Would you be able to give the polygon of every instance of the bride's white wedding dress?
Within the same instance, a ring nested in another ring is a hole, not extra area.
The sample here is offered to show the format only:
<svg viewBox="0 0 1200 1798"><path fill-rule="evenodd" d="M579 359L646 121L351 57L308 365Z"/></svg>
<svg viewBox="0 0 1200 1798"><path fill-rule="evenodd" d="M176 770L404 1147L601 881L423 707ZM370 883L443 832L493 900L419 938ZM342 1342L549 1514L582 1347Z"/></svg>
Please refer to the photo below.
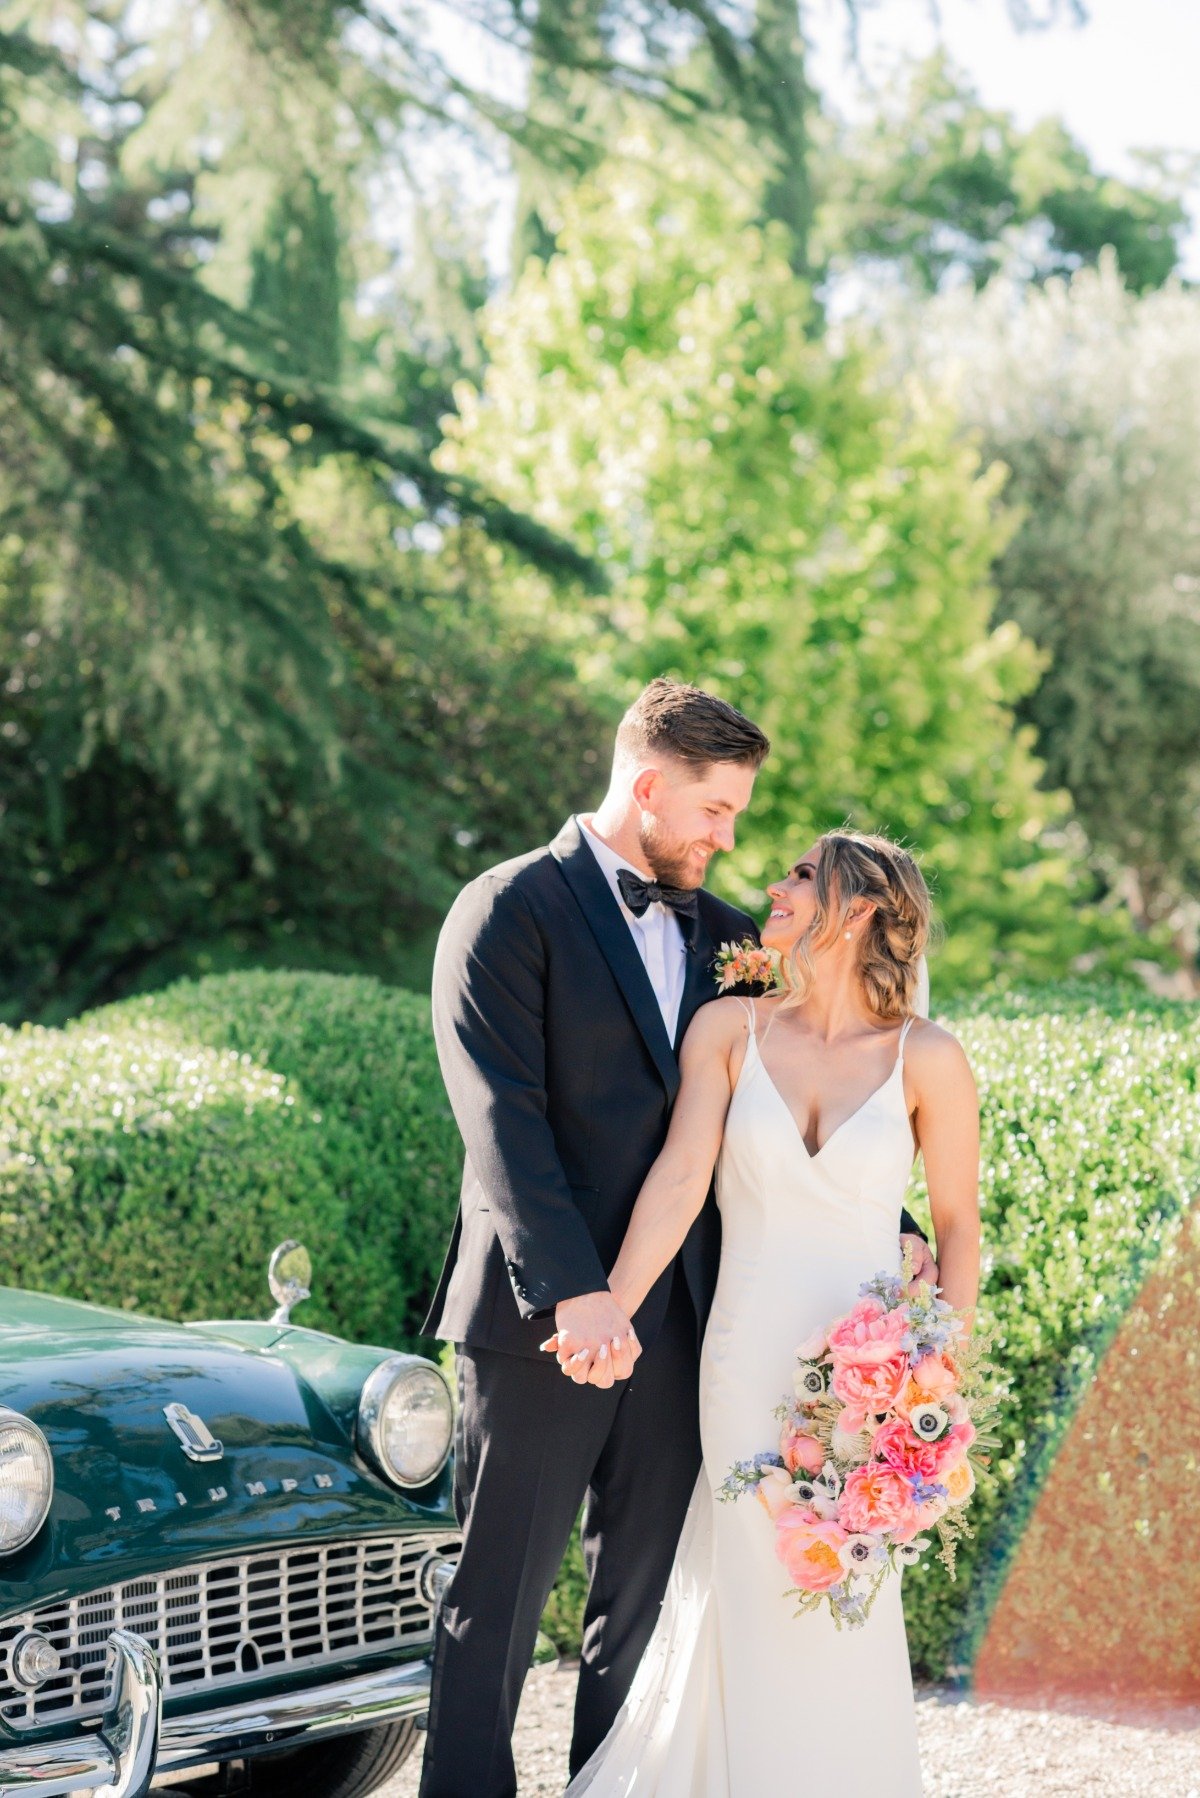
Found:
<svg viewBox="0 0 1200 1798"><path fill-rule="evenodd" d="M772 1414L790 1388L797 1344L856 1303L862 1281L899 1265L898 1222L915 1152L902 1081L905 1023L893 1072L813 1155L760 1057L752 1005L746 1053L729 1109L715 1183L724 1234L719 1279L701 1356L700 1399L704 1463L686 1520L661 1616L624 1707L606 1740L569 1787L570 1798L757 1798L783 1787L862 1798L919 1798L922 1789L899 1575L889 1574L863 1627L837 1629L827 1607L796 1618L787 1571L775 1555L771 1522L752 1496L721 1503L714 1496L732 1465L775 1447L780 1426Z"/></svg>

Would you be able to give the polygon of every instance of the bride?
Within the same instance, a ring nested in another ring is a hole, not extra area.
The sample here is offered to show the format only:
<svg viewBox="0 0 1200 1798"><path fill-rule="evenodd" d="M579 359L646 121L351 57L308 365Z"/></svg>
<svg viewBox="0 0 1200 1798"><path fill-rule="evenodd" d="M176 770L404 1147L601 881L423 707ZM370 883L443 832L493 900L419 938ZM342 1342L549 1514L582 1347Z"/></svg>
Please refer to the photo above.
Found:
<svg viewBox="0 0 1200 1798"><path fill-rule="evenodd" d="M928 889L912 856L883 837L840 831L825 834L769 892L773 904L761 941L780 955L783 991L755 1000L724 997L701 1007L681 1052L682 1083L665 1146L645 1181L609 1281L613 1294L630 1317L678 1250L708 1191L714 1168L723 1229L720 1274L701 1354L700 1399L704 1459L657 1628L612 1731L569 1787L569 1798L758 1798L782 1779L862 1798L909 1798L922 1792L912 1688L897 1574L885 1580L865 1626L838 1630L826 1606L797 1618L768 1520L753 1502L716 1503L715 1495L732 1466L774 1446L779 1427L773 1415L788 1387L797 1344L856 1303L861 1282L896 1266L900 1211L915 1153L923 1155L944 1298L958 1308L975 1306L979 1262L977 1097L967 1057L952 1034L916 1013L931 911ZM611 1360L565 1368L575 1380L611 1385Z"/></svg>

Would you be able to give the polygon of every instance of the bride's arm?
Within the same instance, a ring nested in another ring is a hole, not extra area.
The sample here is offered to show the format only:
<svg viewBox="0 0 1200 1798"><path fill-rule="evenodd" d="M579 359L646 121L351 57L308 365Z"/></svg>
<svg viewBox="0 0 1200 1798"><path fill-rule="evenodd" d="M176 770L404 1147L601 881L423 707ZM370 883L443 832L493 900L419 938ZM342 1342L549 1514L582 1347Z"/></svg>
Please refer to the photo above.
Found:
<svg viewBox="0 0 1200 1798"><path fill-rule="evenodd" d="M978 1297L980 1265L979 1169L980 1141L978 1094L969 1062L955 1036L937 1025L926 1025L919 1033L910 1062L917 1091L914 1123L924 1165L937 1250L942 1296L955 1307L972 1313Z"/></svg>
<svg viewBox="0 0 1200 1798"><path fill-rule="evenodd" d="M732 1092L731 1061L733 1049L747 1037L745 1009L735 1000L716 1000L702 1007L688 1028L680 1053L681 1083L664 1146L642 1185L618 1256L609 1276L609 1288L626 1315L632 1317L683 1243L708 1194Z"/></svg>
<svg viewBox="0 0 1200 1798"><path fill-rule="evenodd" d="M733 1050L747 1038L747 1014L741 1002L726 998L704 1004L689 1026L680 1051L681 1082L664 1145L641 1187L620 1251L609 1278L609 1288L619 1305L624 1292L630 1318L677 1252L707 1196L736 1073L730 1073ZM562 1369L576 1382L609 1386L633 1368L600 1353L594 1360L585 1353L571 1358ZM552 1353L558 1345L553 1336L541 1348Z"/></svg>

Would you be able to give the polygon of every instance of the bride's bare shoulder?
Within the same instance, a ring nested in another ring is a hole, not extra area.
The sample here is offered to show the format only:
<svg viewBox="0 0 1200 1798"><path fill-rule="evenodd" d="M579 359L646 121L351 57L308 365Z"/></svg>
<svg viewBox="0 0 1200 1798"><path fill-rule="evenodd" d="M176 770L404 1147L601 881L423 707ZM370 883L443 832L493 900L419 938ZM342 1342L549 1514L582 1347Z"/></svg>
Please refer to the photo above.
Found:
<svg viewBox="0 0 1200 1798"><path fill-rule="evenodd" d="M749 1034L750 1006L748 1001L735 995L726 995L715 998L701 1005L688 1027L685 1039L689 1040L694 1036L708 1043L730 1043Z"/></svg>
<svg viewBox="0 0 1200 1798"><path fill-rule="evenodd" d="M740 1063L740 1058L749 1035L751 1010L749 1001L734 995L724 995L702 1004L689 1024L681 1048L681 1065L686 1066L713 1055L724 1057L732 1066Z"/></svg>
<svg viewBox="0 0 1200 1798"><path fill-rule="evenodd" d="M920 1080L943 1082L951 1080L973 1079L969 1059L960 1041L952 1031L931 1019L916 1017L908 1034L905 1047L905 1057L911 1072Z"/></svg>

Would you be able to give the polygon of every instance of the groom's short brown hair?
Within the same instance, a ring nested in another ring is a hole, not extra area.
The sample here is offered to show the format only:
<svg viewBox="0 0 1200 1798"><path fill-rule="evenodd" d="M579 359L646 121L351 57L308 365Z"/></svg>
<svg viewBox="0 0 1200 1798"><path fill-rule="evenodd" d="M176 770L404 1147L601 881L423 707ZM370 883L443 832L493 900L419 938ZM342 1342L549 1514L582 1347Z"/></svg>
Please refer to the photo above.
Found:
<svg viewBox="0 0 1200 1798"><path fill-rule="evenodd" d="M699 688L661 677L651 681L627 710L617 730L616 758L640 761L664 754L697 769L719 762L746 765L758 770L770 749L769 739L752 721L728 703Z"/></svg>

